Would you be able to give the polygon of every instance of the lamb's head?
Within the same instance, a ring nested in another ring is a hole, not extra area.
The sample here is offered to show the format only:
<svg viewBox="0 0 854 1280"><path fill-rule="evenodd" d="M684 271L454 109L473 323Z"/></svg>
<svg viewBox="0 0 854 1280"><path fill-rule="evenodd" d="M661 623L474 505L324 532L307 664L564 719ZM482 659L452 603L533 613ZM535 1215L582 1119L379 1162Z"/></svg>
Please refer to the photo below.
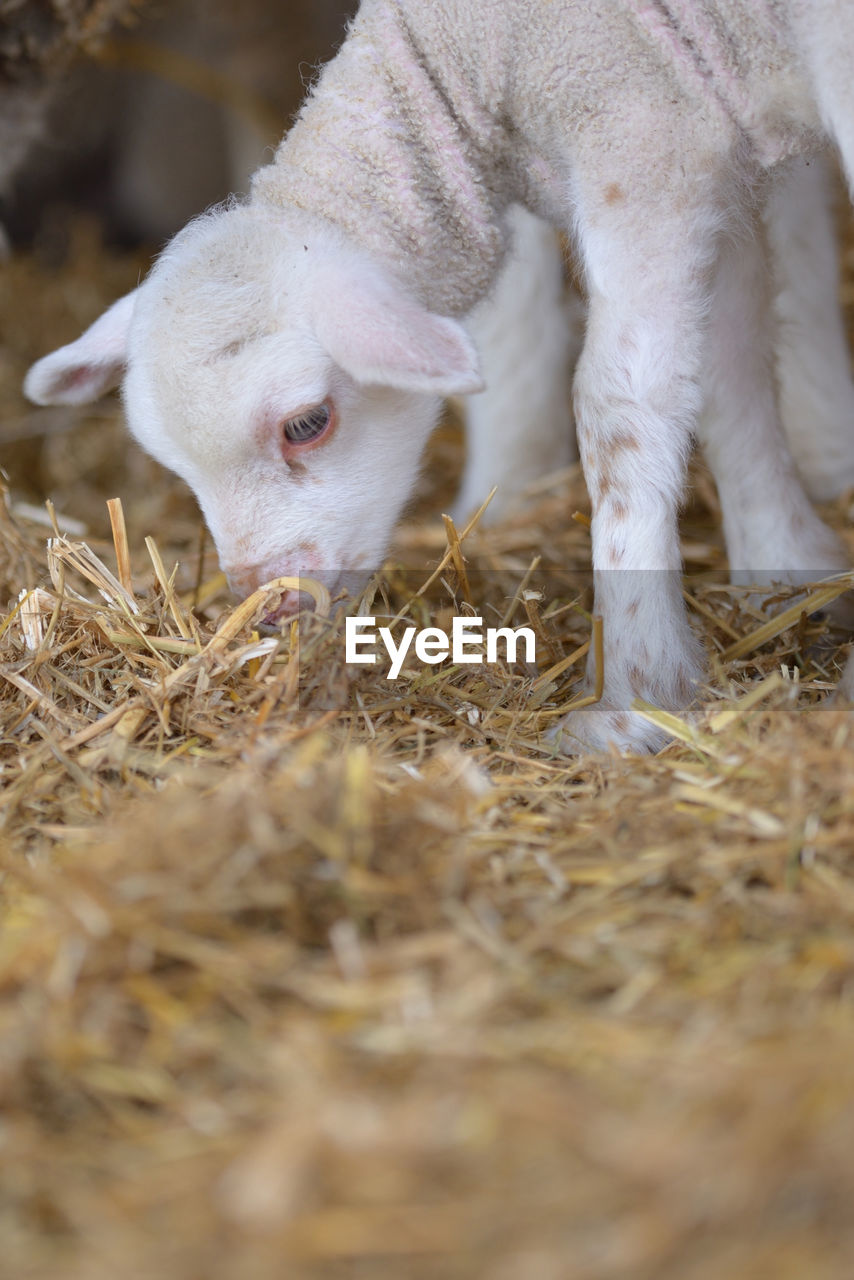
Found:
<svg viewBox="0 0 854 1280"><path fill-rule="evenodd" d="M144 284L112 307L75 342L37 362L26 377L25 392L38 403L85 403L124 379L123 399L131 433L160 461L183 477L196 493L234 590L243 595L274 576L310 574L334 587L341 572L369 572L381 563L393 526L412 488L422 450L434 422L441 396L480 390L476 356L467 334L456 321L430 313L389 274L351 249L331 228L310 217L245 206L215 211L192 223L171 242Z"/></svg>

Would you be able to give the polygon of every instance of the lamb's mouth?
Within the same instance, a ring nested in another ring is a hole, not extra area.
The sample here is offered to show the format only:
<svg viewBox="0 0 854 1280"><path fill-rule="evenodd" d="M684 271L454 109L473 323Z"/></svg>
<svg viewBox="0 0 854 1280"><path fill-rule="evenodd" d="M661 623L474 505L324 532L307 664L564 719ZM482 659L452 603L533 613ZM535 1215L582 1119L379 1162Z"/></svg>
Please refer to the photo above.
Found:
<svg viewBox="0 0 854 1280"><path fill-rule="evenodd" d="M282 624L296 617L302 612L312 612L324 618L339 604L358 598L370 575L363 570L357 569L346 570L320 571L316 576L282 577L263 585L254 595L266 598L270 605L263 614L259 626L280 631Z"/></svg>
<svg viewBox="0 0 854 1280"><path fill-rule="evenodd" d="M306 611L329 612L319 607L319 602L317 597L307 590L288 589L282 593L276 606L263 615L258 626L263 629L280 630L281 624L298 616L300 612Z"/></svg>

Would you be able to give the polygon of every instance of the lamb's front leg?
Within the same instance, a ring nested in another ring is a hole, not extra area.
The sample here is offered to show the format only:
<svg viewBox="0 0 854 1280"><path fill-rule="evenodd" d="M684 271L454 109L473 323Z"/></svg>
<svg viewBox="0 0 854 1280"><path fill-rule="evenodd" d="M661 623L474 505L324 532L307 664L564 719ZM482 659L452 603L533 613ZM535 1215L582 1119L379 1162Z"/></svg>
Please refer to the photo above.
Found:
<svg viewBox="0 0 854 1280"><path fill-rule="evenodd" d="M719 489L732 580L745 583L807 582L848 567L845 551L835 536L813 511L788 447L780 419L773 370L770 276L761 223L757 220L753 229L743 227L739 236L724 239L718 260L703 368L705 406L699 422L699 436Z"/></svg>
<svg viewBox="0 0 854 1280"><path fill-rule="evenodd" d="M630 708L637 696L667 710L680 710L690 703L703 669L701 648L690 627L682 599L681 564L677 517L684 486L684 469L699 405L698 377L704 313L703 278L711 250L711 219L693 218L664 220L663 204L636 217L610 220L602 210L594 224L581 231L591 297L587 338L576 376L575 410L579 447L591 498L595 607L604 623L604 695L599 704L568 713L560 725L560 745L568 754L613 746L628 750L655 750L665 737Z"/></svg>

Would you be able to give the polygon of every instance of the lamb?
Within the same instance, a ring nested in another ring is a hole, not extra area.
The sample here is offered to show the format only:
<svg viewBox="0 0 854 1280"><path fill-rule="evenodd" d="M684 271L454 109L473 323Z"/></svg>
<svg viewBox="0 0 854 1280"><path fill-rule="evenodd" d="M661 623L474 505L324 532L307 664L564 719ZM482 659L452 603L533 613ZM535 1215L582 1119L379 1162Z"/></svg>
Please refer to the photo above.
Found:
<svg viewBox="0 0 854 1280"><path fill-rule="evenodd" d="M749 579L792 580L844 568L843 550L811 508L782 435L773 375L767 262L760 212L802 159L835 140L850 180L854 174L854 125L846 55L854 51L854 15L841 0L770 0L747 7L734 0L625 0L589 7L566 0L510 0L498 7L471 0L365 0L340 52L326 69L271 164L256 172L249 201L212 212L178 233L142 287L118 302L76 342L34 365L25 388L36 402L86 401L123 379L127 421L137 439L195 489L234 588L242 593L277 575L369 571L380 562L394 521L408 493L441 396L477 392L482 385L476 350L461 320L491 292L508 253L510 209L519 204L572 235L590 296L587 334L575 377L575 413L581 457L591 495L595 607L605 621L605 684L602 702L565 717L562 748L655 750L663 739L630 705L637 695L674 711L690 703L704 666L682 603L677 517L690 441L699 437L719 485L731 566ZM816 488L830 481L820 460L812 475Z"/></svg>

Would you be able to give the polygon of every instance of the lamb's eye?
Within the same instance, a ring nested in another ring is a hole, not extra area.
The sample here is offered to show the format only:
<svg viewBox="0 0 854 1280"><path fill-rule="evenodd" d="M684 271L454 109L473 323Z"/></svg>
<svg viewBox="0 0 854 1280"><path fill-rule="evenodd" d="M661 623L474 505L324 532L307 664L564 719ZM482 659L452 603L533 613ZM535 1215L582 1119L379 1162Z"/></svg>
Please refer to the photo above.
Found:
<svg viewBox="0 0 854 1280"><path fill-rule="evenodd" d="M286 440L293 445L304 445L318 440L328 429L332 421L333 415L332 407L327 401L308 409L283 423L283 432Z"/></svg>

